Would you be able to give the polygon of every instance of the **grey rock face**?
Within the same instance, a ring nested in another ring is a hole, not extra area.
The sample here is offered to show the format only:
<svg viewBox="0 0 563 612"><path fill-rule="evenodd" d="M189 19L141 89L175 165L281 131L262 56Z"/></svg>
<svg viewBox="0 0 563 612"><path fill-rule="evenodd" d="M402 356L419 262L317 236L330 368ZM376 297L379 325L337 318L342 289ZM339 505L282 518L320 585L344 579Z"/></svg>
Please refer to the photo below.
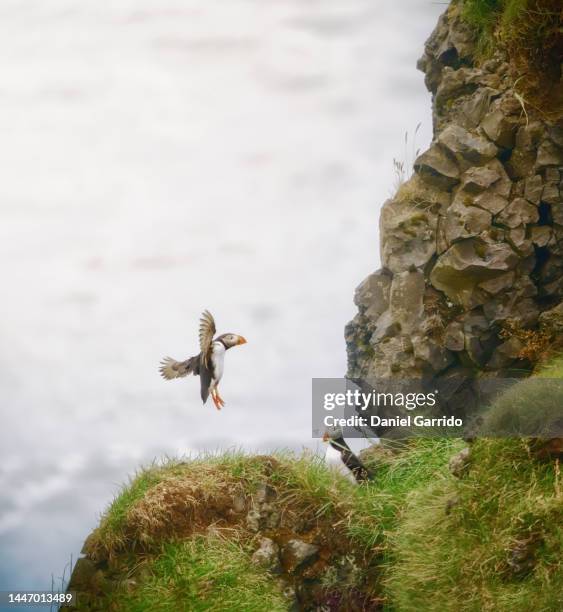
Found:
<svg viewBox="0 0 563 612"><path fill-rule="evenodd" d="M381 259L384 265L393 273L402 272L412 267L420 268L426 265L434 254L436 249L436 229L437 215L428 210L415 207L412 203L394 200L386 203L383 208L380 219L381 249Z"/></svg>
<svg viewBox="0 0 563 612"><path fill-rule="evenodd" d="M319 547L297 539L291 539L282 547L282 562L287 571L294 572L298 569L306 565L315 561L319 552Z"/></svg>
<svg viewBox="0 0 563 612"><path fill-rule="evenodd" d="M526 179L524 183L524 197L530 202L536 205L538 205L540 202L543 190L543 181L541 175L535 175Z"/></svg>
<svg viewBox="0 0 563 612"><path fill-rule="evenodd" d="M563 166L563 149L550 140L544 140L538 149L536 163L538 168L542 168L548 166Z"/></svg>
<svg viewBox="0 0 563 612"><path fill-rule="evenodd" d="M270 571L275 574L278 574L282 572L282 568L280 560L280 547L272 540L266 537L261 539L259 547L252 556L252 562Z"/></svg>
<svg viewBox="0 0 563 612"><path fill-rule="evenodd" d="M355 299L359 314L347 325L348 375L355 378L443 376L468 367L498 374L533 365L522 361L522 346L500 333L507 322L532 329L547 325L559 330L559 307L563 291L563 124L552 124L529 107L525 116L505 59L501 54L478 66L474 64L475 39L460 17L460 3L451 3L427 42L418 67L424 71L426 85L433 94L434 141L415 161L414 174L382 208L380 219L381 261L384 269L369 276L358 288Z"/></svg>
<svg viewBox="0 0 563 612"><path fill-rule="evenodd" d="M510 228L515 228L537 222L539 219L539 213L537 207L529 203L525 198L515 198L496 218L497 222Z"/></svg>
<svg viewBox="0 0 563 612"><path fill-rule="evenodd" d="M540 327L545 331L558 335L563 333L563 302L555 307L542 313L539 317Z"/></svg>
<svg viewBox="0 0 563 612"><path fill-rule="evenodd" d="M481 126L486 136L497 145L502 148L512 148L514 144L517 121L512 117L507 116L500 108L496 108L488 113L483 119Z"/></svg>
<svg viewBox="0 0 563 612"><path fill-rule="evenodd" d="M470 239L456 243L445 253L439 257L430 275L430 280L433 286L442 291L455 303L471 306L471 296L476 286L480 283L494 278L503 272L513 269L518 262L518 257L512 248L506 243L489 243L480 239Z"/></svg>
<svg viewBox="0 0 563 612"><path fill-rule="evenodd" d="M468 238L477 236L491 225L492 217L490 212L474 206L467 206L457 201L448 210L446 214L444 228L446 241L449 245L461 238Z"/></svg>
<svg viewBox="0 0 563 612"><path fill-rule="evenodd" d="M501 179L502 166L498 167L489 164L488 166L482 167L472 167L463 174L460 189L467 194L478 194L484 191Z"/></svg>
<svg viewBox="0 0 563 612"><path fill-rule="evenodd" d="M447 189L455 185L459 180L460 171L455 159L452 155L446 148L442 147L439 143L435 143L425 152L420 155L416 160L414 164L414 168L422 177L428 183Z"/></svg>
<svg viewBox="0 0 563 612"><path fill-rule="evenodd" d="M498 91L489 87L484 87L479 89L466 101L462 103L461 110L461 114L466 118L462 126L471 129L478 127L488 110L490 106L491 101L494 96L498 95ZM491 140L500 146L507 146L503 144L503 130L498 126L495 130L496 138L490 136L487 131L487 135Z"/></svg>
<svg viewBox="0 0 563 612"><path fill-rule="evenodd" d="M437 141L449 150L455 157L459 161L466 164L477 165L481 165L494 158L498 152L498 148L494 144L484 137L471 133L460 126L452 124L444 129L438 137Z"/></svg>
<svg viewBox="0 0 563 612"><path fill-rule="evenodd" d="M355 297L355 303L359 310L368 320L375 321L389 307L389 300L391 281L391 275L386 273L374 273L365 279L356 290Z"/></svg>

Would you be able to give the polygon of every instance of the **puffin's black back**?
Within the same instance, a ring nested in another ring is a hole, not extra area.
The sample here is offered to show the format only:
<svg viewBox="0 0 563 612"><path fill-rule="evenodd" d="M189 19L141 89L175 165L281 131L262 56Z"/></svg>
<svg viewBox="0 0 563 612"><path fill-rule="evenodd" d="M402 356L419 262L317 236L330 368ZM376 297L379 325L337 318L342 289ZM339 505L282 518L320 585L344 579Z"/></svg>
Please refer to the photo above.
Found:
<svg viewBox="0 0 563 612"><path fill-rule="evenodd" d="M344 464L352 473L355 479L359 482L371 481L373 478L368 470L357 456L352 451L342 436L338 438L329 440L330 445L334 448L339 451L342 460Z"/></svg>

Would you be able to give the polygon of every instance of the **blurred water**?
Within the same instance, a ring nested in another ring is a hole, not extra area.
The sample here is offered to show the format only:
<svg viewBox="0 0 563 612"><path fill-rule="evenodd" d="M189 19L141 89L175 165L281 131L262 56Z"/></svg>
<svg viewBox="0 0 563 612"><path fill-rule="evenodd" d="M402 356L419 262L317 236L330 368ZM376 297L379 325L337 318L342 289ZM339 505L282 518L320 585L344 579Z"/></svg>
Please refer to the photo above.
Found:
<svg viewBox="0 0 563 612"><path fill-rule="evenodd" d="M393 188L392 158L403 159L403 133L422 121L418 143L425 146L431 135L429 100L414 63L443 6L422 0L382 3L369 0L82 0L4 0L0 5L0 265L3 292L0 304L0 378L2 421L0 436L0 588L50 588L52 573L56 580L128 473L157 456L236 446L252 449L316 447L310 436L310 377L340 376L346 371L343 325L354 313L353 288L378 265L377 209ZM204 307L214 312L220 330L242 333L250 343L229 352L221 391L228 404L221 413L199 403L197 380L163 382L156 373L162 355L184 358L197 351L197 320Z"/></svg>

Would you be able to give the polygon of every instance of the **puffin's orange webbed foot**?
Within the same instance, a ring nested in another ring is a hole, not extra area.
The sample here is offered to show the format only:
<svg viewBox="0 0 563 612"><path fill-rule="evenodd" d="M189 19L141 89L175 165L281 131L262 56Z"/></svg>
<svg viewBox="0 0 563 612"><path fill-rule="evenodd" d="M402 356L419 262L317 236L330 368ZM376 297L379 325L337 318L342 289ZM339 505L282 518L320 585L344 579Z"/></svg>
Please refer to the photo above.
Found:
<svg viewBox="0 0 563 612"><path fill-rule="evenodd" d="M219 394L218 389L215 389L215 393L217 400L219 403L222 408L225 404L225 401L223 400Z"/></svg>
<svg viewBox="0 0 563 612"><path fill-rule="evenodd" d="M222 405L220 399L217 395L214 389L211 393L211 396L215 406L217 410L221 410Z"/></svg>

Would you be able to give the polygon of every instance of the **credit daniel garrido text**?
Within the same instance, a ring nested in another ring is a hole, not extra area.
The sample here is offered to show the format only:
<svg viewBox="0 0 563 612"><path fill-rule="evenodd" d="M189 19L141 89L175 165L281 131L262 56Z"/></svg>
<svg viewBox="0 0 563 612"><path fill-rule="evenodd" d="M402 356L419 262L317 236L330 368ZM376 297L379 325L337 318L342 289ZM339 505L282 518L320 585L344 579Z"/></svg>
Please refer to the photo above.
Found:
<svg viewBox="0 0 563 612"><path fill-rule="evenodd" d="M411 412L418 408L431 408L436 406L438 402L438 391L424 393L380 392L373 390L367 393L358 389L348 389L342 392L328 392L323 394L323 407L326 412L330 412L336 409L353 409L356 413L346 417L338 416L331 414L325 414L323 421L324 427L366 427L391 426L408 427L412 426L433 427L440 426L459 427L463 425L462 419L452 416L428 417L429 416L405 414L394 416L381 416L377 414L362 415L357 412L364 412L382 407L392 407Z"/></svg>

